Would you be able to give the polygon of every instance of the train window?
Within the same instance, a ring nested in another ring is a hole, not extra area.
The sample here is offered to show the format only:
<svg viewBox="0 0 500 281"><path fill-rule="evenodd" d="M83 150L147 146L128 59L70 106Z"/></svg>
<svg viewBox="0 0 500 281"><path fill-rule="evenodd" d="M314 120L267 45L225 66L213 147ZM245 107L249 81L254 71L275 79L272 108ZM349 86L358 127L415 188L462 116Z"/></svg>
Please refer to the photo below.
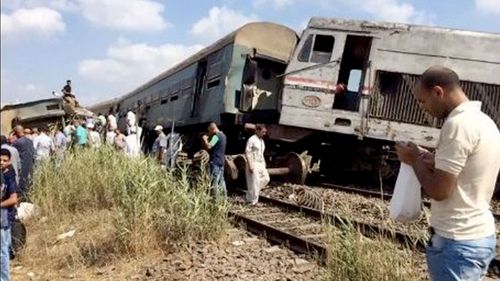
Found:
<svg viewBox="0 0 500 281"><path fill-rule="evenodd" d="M309 56L311 51L313 38L313 35L309 35L301 49L297 59L301 62L308 62L309 60Z"/></svg>
<svg viewBox="0 0 500 281"><path fill-rule="evenodd" d="M57 104L53 104L55 105L50 105L46 106L46 109L49 110L56 110L60 109L59 105Z"/></svg>
<svg viewBox="0 0 500 281"><path fill-rule="evenodd" d="M162 99L160 102L160 104L164 104L168 103L168 98L164 98L166 99Z"/></svg>
<svg viewBox="0 0 500 281"><path fill-rule="evenodd" d="M220 78L213 80L208 82L207 85L207 89L210 89L216 87L220 84Z"/></svg>
<svg viewBox="0 0 500 281"><path fill-rule="evenodd" d="M210 80L216 77L221 75L222 71L222 63L221 61L218 61L214 62L208 66L207 75L208 79L210 79Z"/></svg>
<svg viewBox="0 0 500 281"><path fill-rule="evenodd" d="M350 72L347 87L348 91L355 92L357 93L359 90L361 78L361 70L357 69L352 69Z"/></svg>
<svg viewBox="0 0 500 281"><path fill-rule="evenodd" d="M190 87L191 88L187 88L182 90L182 94L183 98L189 98L192 94L192 88Z"/></svg>
<svg viewBox="0 0 500 281"><path fill-rule="evenodd" d="M178 95L174 95L176 96L172 96L170 99L171 102L174 101L178 100Z"/></svg>
<svg viewBox="0 0 500 281"><path fill-rule="evenodd" d="M319 35L319 34L315 36L314 45L310 61L312 62L319 63L326 63L330 61L330 57L331 57L334 45L334 37L329 35Z"/></svg>

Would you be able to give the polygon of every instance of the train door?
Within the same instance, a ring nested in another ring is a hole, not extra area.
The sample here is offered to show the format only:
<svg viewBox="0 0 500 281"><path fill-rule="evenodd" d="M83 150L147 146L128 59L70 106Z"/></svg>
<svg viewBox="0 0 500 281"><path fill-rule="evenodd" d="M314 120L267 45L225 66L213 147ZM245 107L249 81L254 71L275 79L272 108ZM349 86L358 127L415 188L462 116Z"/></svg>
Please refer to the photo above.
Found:
<svg viewBox="0 0 500 281"><path fill-rule="evenodd" d="M207 68L207 60L203 60L198 63L198 67L196 77L196 82L194 95L193 102L191 110L191 117L198 117L199 115L200 99L203 91L206 78Z"/></svg>
<svg viewBox="0 0 500 281"><path fill-rule="evenodd" d="M284 73L286 66L283 62L275 61L268 58L263 58L256 55L253 57L247 57L243 73L242 84L242 96L239 105L240 111L247 112L255 110L266 111L277 111L279 108L279 102L282 85L282 80L281 75Z"/></svg>
<svg viewBox="0 0 500 281"><path fill-rule="evenodd" d="M334 109L339 109L353 111L359 111L361 94L368 67L369 58L372 41L372 37L352 35L347 35L338 77L338 82L347 85L347 89L344 93L336 95L333 106Z"/></svg>

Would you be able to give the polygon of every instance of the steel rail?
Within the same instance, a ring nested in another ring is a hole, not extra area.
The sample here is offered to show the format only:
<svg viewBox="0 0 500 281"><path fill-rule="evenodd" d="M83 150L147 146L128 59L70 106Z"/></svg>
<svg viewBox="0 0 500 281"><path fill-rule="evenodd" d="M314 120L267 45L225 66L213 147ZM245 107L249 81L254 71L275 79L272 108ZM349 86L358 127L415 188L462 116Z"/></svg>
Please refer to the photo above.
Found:
<svg viewBox="0 0 500 281"><path fill-rule="evenodd" d="M329 183L318 183L318 186L326 188L329 188L342 191L353 194L358 194L366 197L375 198L382 198L387 201L388 201L392 198L392 194L388 193L383 193L377 192L373 190L367 190L359 188L343 186ZM495 220L500 221L500 213L496 212L492 212L493 216L494 216ZM426 200L423 201L424 206L430 208L430 202Z"/></svg>
<svg viewBox="0 0 500 281"><path fill-rule="evenodd" d="M415 241L412 237L407 234L397 231L393 231L376 225L343 218L330 213L323 212L319 210L291 203L278 199L262 195L259 195L259 202L266 203L291 211L298 212L315 219L321 219L326 220L334 225L339 226L351 225L358 230L364 235L370 237L382 236L396 241L401 244L409 246L421 252L425 252L425 243L419 240ZM300 253L306 254L311 253L310 248L319 254L320 259L324 259L326 251L325 247L272 227L230 211L230 215L251 225L249 231L258 234L265 234L270 235L269 240L279 244L288 241L289 248ZM490 263L488 271L496 276L500 276L500 259L494 258ZM235 192L241 194L243 190L238 190Z"/></svg>
<svg viewBox="0 0 500 281"><path fill-rule="evenodd" d="M266 237L270 241L277 244L285 245L290 249L296 252L307 255L317 257L321 263L324 263L326 259L326 247L317 243L308 240L299 236L292 234L246 216L235 212L230 211L229 216L233 218L236 223L243 223L246 229L254 234Z"/></svg>

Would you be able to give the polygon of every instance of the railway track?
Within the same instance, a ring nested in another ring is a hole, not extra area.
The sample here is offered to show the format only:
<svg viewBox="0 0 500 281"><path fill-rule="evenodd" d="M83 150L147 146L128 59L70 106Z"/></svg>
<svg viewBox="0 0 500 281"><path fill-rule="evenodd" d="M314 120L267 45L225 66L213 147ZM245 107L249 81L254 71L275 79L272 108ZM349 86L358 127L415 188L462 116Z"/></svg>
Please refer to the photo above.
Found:
<svg viewBox="0 0 500 281"><path fill-rule="evenodd" d="M264 236L273 243L285 245L295 252L307 255L311 255L319 259L319 261L324 262L326 257L326 247L323 241L326 235L322 233L322 227L321 222L303 215L302 213L288 210L268 203L258 207L241 207L231 211L229 215L234 218L235 222L243 224L247 230L255 234Z"/></svg>
<svg viewBox="0 0 500 281"><path fill-rule="evenodd" d="M236 204L229 214L237 224L243 224L249 232L264 236L271 242L285 245L294 251L318 258L320 262L324 263L326 256L326 241L327 235L323 232L322 221L326 221L338 226L344 225L348 222L365 236L370 237L382 236L401 244L409 246L423 253L425 249L425 242L417 240L409 235L404 233L384 228L377 225L347 219L315 209L290 203L285 201L267 196L262 195L258 198L263 206L251 207ZM491 262L489 272L500 277L500 260L495 259Z"/></svg>
<svg viewBox="0 0 500 281"><path fill-rule="evenodd" d="M384 193L377 192L372 190L367 190L360 188L350 187L339 185L328 183L318 183L317 185L321 187L333 189L341 191L348 193L357 194L367 197L371 198L375 198L382 199L388 201L392 198L392 194L384 192ZM500 221L500 213L496 211L492 211L493 215L495 219L495 220ZM428 208L430 208L430 201L424 199L423 204Z"/></svg>

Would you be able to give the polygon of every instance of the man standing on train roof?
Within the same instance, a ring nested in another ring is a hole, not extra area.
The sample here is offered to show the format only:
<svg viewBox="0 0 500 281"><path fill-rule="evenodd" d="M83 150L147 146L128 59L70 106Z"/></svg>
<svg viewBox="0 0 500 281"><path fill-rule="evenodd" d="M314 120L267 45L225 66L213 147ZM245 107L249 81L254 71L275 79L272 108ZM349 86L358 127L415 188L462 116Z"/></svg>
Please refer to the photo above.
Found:
<svg viewBox="0 0 500 281"><path fill-rule="evenodd" d="M72 93L71 80L67 80L65 85L62 90L61 90L63 94L63 98L65 102L74 107L78 107L79 105L74 94Z"/></svg>
<svg viewBox="0 0 500 281"><path fill-rule="evenodd" d="M495 256L496 236L495 220L490 210L490 204L500 167L500 132L492 119L481 111L479 102L469 101L466 95L461 88L458 76L453 70L440 66L434 66L423 72L414 94L422 109L435 117L445 120L441 130L439 141L434 155L412 143L395 145L400 160L412 166L424 191L431 199L431 230L432 236L426 250L429 273L432 281L451 280L481 280L487 271L488 265Z"/></svg>
<svg viewBox="0 0 500 281"><path fill-rule="evenodd" d="M252 205L256 205L258 201L260 190L268 184L270 180L269 174L266 168L266 164L264 156L265 146L263 138L266 134L267 130L265 126L261 124L257 124L255 134L249 138L246 145L245 154L247 159L246 176L247 187L246 200Z"/></svg>
<svg viewBox="0 0 500 281"><path fill-rule="evenodd" d="M211 122L208 127L208 135L203 135L202 139L203 145L209 153L210 157L210 167L211 189L211 194L213 199L215 200L219 189L222 189L224 200L227 200L227 191L224 176L225 151L226 147L226 137L224 133L218 129L217 125L213 122Z"/></svg>
<svg viewBox="0 0 500 281"><path fill-rule="evenodd" d="M71 80L67 80L65 85L62 90L61 90L65 98L67 96L75 98L74 97L73 93L72 95Z"/></svg>

